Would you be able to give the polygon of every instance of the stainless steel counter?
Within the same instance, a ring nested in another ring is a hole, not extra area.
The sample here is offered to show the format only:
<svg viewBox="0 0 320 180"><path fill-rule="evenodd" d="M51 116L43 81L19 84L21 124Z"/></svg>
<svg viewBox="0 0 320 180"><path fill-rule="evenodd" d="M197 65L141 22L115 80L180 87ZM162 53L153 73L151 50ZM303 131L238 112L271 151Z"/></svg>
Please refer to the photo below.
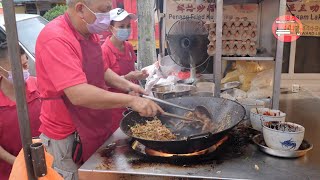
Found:
<svg viewBox="0 0 320 180"><path fill-rule="evenodd" d="M222 162L214 161L211 163L203 163L192 165L176 165L165 163L147 162L139 161L139 157L129 148L126 141L127 137L118 129L102 147L104 147L113 142L117 142L118 145L112 154L108 158L102 157L97 151L79 170L80 179L90 179L94 180L99 179L146 179L150 180L157 179L197 178L206 179L278 179L276 180L285 179L296 180L307 179L320 179L320 100L305 92L301 92L296 94L282 94L281 97L280 109L288 114L286 121L295 122L303 125L306 129L305 138L315 146L306 156L296 159L286 159L269 156L259 151L255 145L249 144L242 155L237 157L231 158Z"/></svg>

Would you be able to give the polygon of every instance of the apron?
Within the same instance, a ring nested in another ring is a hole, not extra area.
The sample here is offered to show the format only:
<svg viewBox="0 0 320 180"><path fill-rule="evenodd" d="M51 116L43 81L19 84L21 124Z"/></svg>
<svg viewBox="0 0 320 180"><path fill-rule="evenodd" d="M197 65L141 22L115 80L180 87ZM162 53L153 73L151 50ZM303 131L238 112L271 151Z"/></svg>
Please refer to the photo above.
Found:
<svg viewBox="0 0 320 180"><path fill-rule="evenodd" d="M63 96L64 101L71 115L74 124L79 135L80 135L82 147L82 160L85 161L102 145L113 132L111 129L113 123L110 119L111 111L107 109L102 110L98 110L77 106L73 105L66 96ZM82 52L82 67L87 79L88 84L95 86L99 88L107 90L104 78L104 66L102 56L102 52L101 47L99 43L88 40L79 40ZM70 28L74 29L68 17L65 14L65 18Z"/></svg>
<svg viewBox="0 0 320 180"><path fill-rule="evenodd" d="M20 136L19 125L16 106L0 106L0 143L2 147L12 155L17 156L20 151L22 147ZM35 91L30 94L26 93L27 98L28 114L29 116L31 133L33 137L41 135L38 130L41 123L39 119L41 106L41 102L39 96L39 92ZM6 162L0 159L0 180L8 179L12 168L12 166ZM1 82L1 76L0 79Z"/></svg>
<svg viewBox="0 0 320 180"><path fill-rule="evenodd" d="M118 72L114 71L120 76L122 76L127 74L131 72L131 71L135 71L134 62L125 58L128 56L124 55L121 55L112 51L112 49L108 44L107 46L112 53L116 56L116 63L117 63L119 67L119 71ZM117 108L112 110L112 120L113 124L112 129L114 131L118 129L119 127L119 125L123 117L123 112L127 110L126 108ZM127 93L115 88L109 88L108 90L112 92L121 93ZM130 51L126 45L125 47L125 53L129 53L129 55L131 58L132 60L133 56L132 51ZM134 81L131 82L138 84L138 82Z"/></svg>

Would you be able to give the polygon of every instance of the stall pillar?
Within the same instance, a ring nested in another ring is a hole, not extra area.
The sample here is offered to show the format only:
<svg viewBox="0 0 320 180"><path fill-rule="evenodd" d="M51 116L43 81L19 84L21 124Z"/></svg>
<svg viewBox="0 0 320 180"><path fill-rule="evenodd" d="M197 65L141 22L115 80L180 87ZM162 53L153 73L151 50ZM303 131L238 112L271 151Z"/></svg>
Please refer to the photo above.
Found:
<svg viewBox="0 0 320 180"><path fill-rule="evenodd" d="M26 101L25 86L23 75L21 62L20 57L18 40L16 22L14 6L13 0L2 0L3 7L5 24L7 37L8 47L12 70L14 82L14 86L16 99L16 105L18 114L19 126L22 144L23 149L25 158L26 165L28 178L30 180L34 180L36 179L34 175L32 163L31 153L30 146L32 142L30 127L28 112L28 109Z"/></svg>
<svg viewBox="0 0 320 180"><path fill-rule="evenodd" d="M142 70L141 69L152 64L156 61L156 53L155 32L155 18L154 16L155 0L137 0L138 25L138 69Z"/></svg>

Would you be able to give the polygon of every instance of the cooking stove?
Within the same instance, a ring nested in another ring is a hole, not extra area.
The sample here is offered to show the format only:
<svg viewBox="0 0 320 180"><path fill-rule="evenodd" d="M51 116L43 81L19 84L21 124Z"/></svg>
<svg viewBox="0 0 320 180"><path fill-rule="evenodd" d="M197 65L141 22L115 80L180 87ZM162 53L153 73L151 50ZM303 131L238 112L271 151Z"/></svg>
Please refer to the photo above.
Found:
<svg viewBox="0 0 320 180"><path fill-rule="evenodd" d="M228 140L228 136L225 136L219 141L215 144L211 146L208 148L202 150L196 151L192 153L182 154L173 154L162 152L149 148L142 144L138 141L133 141L131 148L137 152L145 156L149 156L153 158L163 158L168 160L169 159L201 159L205 157L210 157L210 154L216 151L222 144Z"/></svg>
<svg viewBox="0 0 320 180"><path fill-rule="evenodd" d="M244 133L248 129L242 129L241 132L237 132L233 131L229 134L225 136L219 141L217 143L206 149L187 154L170 154L157 151L147 148L142 144L125 136L119 129L114 134L79 170L79 174L82 179L98 179L113 178L117 179L121 177L125 179L127 178L131 180L132 176L149 179L151 178L149 177L163 179L168 178L170 179L178 177L214 179L218 178L222 172L221 173L220 167L240 158L242 160L245 155L245 148L249 145L251 134L246 132ZM241 135L247 134L247 137L239 136Z"/></svg>
<svg viewBox="0 0 320 180"><path fill-rule="evenodd" d="M214 161L221 162L221 158L218 156L221 152L222 146L226 143L230 136L226 136L215 144L208 148L191 153L185 154L171 154L158 151L149 148L145 146L138 141L129 139L119 140L112 143L103 148L98 152L104 159L103 163L101 163L96 169L112 169L113 163L116 161L126 161L135 168L139 168L145 166L157 164L174 167L175 166L179 167L180 166L185 167L189 166L198 165L202 163L206 163L210 164Z"/></svg>

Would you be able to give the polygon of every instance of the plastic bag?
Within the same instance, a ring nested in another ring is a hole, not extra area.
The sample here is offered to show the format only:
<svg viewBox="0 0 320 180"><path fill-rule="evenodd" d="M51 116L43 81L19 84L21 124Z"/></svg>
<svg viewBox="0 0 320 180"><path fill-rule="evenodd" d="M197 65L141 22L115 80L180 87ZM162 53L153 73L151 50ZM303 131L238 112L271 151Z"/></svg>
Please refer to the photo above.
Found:
<svg viewBox="0 0 320 180"><path fill-rule="evenodd" d="M257 73L247 73L243 74L239 76L239 80L241 84L240 89L247 92L251 87L251 83L253 79L257 76Z"/></svg>
<svg viewBox="0 0 320 180"><path fill-rule="evenodd" d="M149 78L146 83L145 87L145 91L150 95L148 96L152 96L153 98L152 87L161 79L158 77L154 76L150 78Z"/></svg>
<svg viewBox="0 0 320 180"><path fill-rule="evenodd" d="M250 89L247 93L248 98L259 99L272 97L273 89L272 87L266 87L264 88L260 88Z"/></svg>
<svg viewBox="0 0 320 180"><path fill-rule="evenodd" d="M255 73L259 72L259 64L256 62L239 61L238 61L236 63L236 69L241 73L239 74L251 73Z"/></svg>
<svg viewBox="0 0 320 180"><path fill-rule="evenodd" d="M240 87L241 90L247 91L251 89L252 88L260 88L270 86L272 85L273 75L273 69L274 63L272 62L258 62L260 63L255 62L241 61L237 61L236 64L236 70L228 73L227 74L221 81L222 84L229 82L236 81L240 81L242 85Z"/></svg>
<svg viewBox="0 0 320 180"><path fill-rule="evenodd" d="M264 70L269 70L274 68L274 62L272 61L273 62L267 61L269 62L258 62L258 66L259 64L258 68L259 72L266 71Z"/></svg>
<svg viewBox="0 0 320 180"><path fill-rule="evenodd" d="M247 94L246 92L236 88L233 89L225 91L222 94L221 92L221 97L225 98L226 99L234 100L247 98Z"/></svg>
<svg viewBox="0 0 320 180"><path fill-rule="evenodd" d="M177 76L172 75L170 76L166 77L168 78L160 78L158 82L155 84L160 85L175 84L178 80L180 80Z"/></svg>
<svg viewBox="0 0 320 180"><path fill-rule="evenodd" d="M170 56L165 56L161 58L160 56L158 57L159 61L160 71L161 71L163 76L166 77L167 77L173 74L177 73L181 71L181 67L174 62L171 58Z"/></svg>
<svg viewBox="0 0 320 180"><path fill-rule="evenodd" d="M230 72L226 74L226 75L221 81L222 84L229 82L235 81L239 81L240 72L237 70Z"/></svg>
<svg viewBox="0 0 320 180"><path fill-rule="evenodd" d="M249 91L248 92L248 97L251 98L265 98L272 97L273 89L273 81L274 71L273 69L269 69L261 72L257 74L257 76L253 79L251 83L251 87Z"/></svg>
<svg viewBox="0 0 320 180"><path fill-rule="evenodd" d="M273 83L274 71L273 69L268 69L270 70L263 71L257 74L257 76L252 80L251 85L251 90L260 89L270 87L272 87Z"/></svg>
<svg viewBox="0 0 320 180"><path fill-rule="evenodd" d="M148 74L149 75L146 79L150 78L156 73L156 69L157 70L155 65L154 64L143 68L142 69L141 71L146 71Z"/></svg>

